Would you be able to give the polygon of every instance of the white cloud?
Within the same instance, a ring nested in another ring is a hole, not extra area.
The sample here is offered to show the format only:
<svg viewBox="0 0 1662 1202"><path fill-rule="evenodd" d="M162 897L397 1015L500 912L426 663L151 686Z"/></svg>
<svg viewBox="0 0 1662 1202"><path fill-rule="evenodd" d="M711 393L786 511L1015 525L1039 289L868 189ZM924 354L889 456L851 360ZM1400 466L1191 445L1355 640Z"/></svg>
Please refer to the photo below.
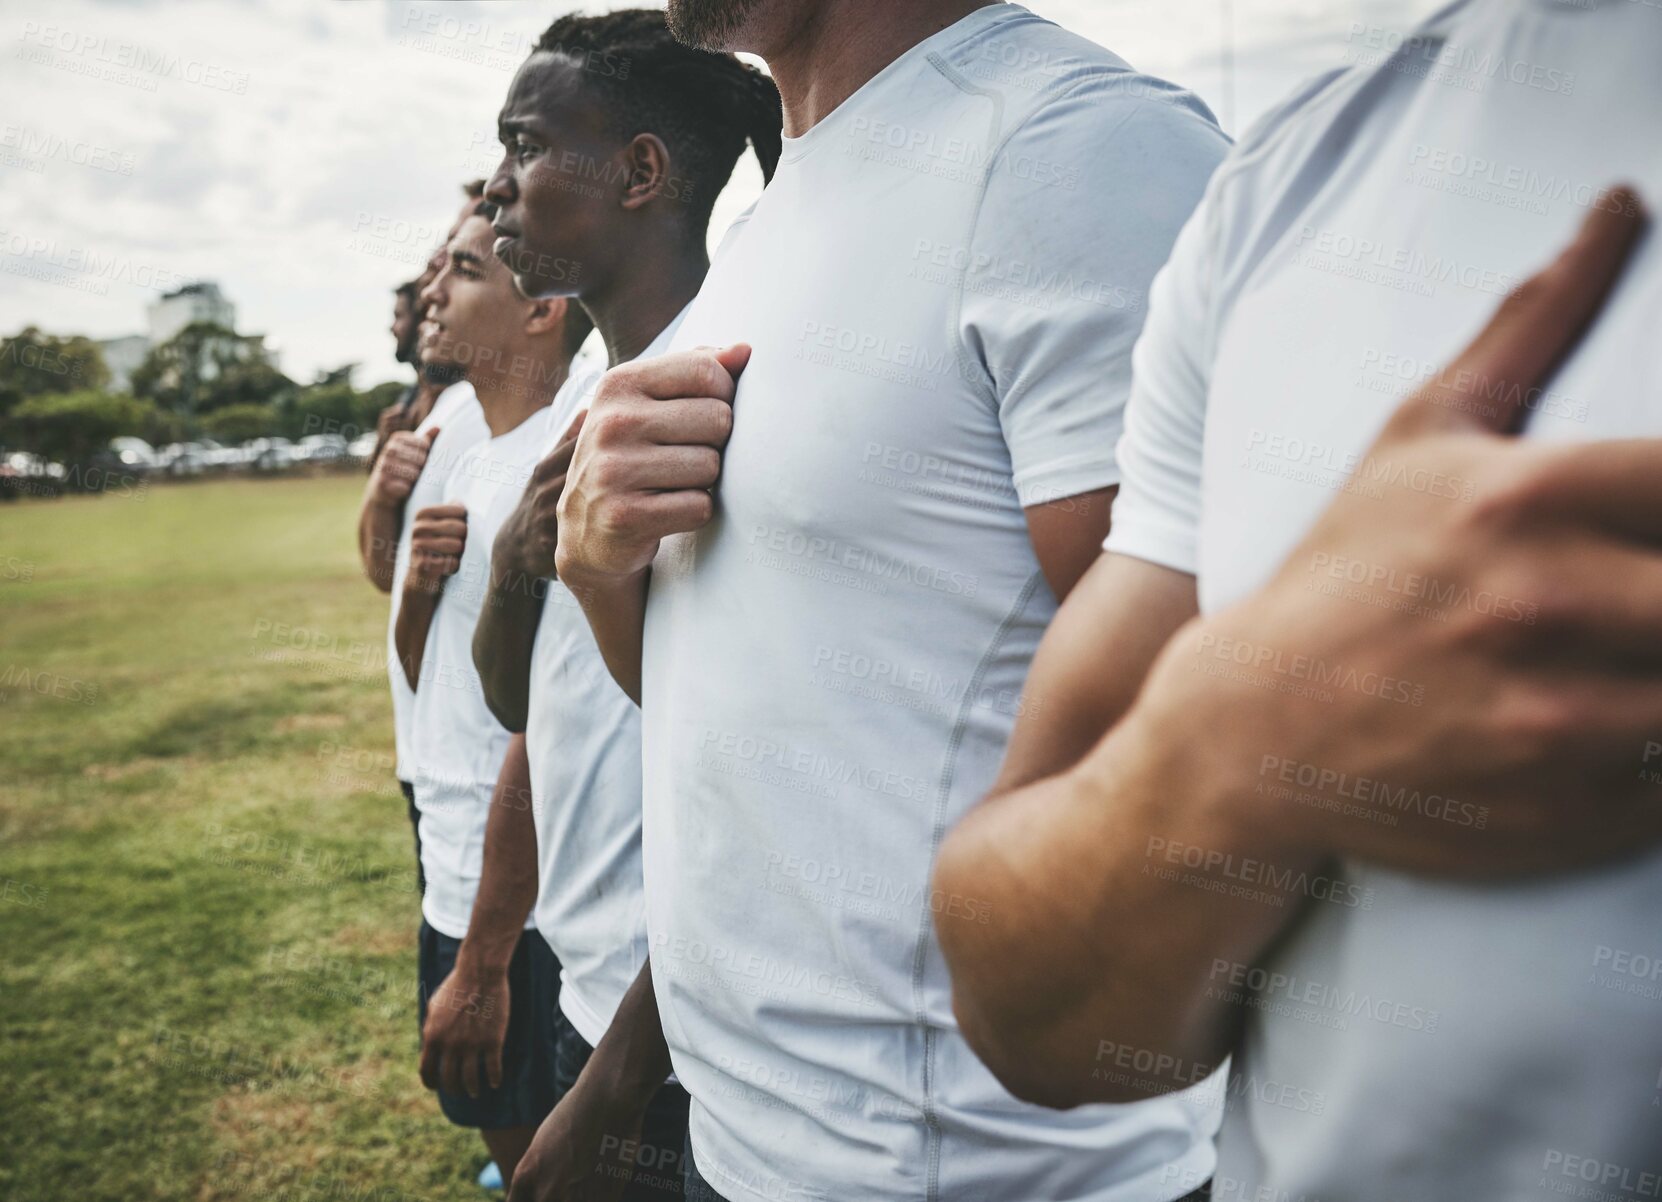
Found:
<svg viewBox="0 0 1662 1202"><path fill-rule="evenodd" d="M332 3L321 0L228 4L220 0L103 4L88 0L23 0L0 19L0 332L28 325L105 337L142 330L144 305L163 287L195 277L216 279L238 307L241 328L269 335L290 374L304 381L318 369L358 360L361 384L396 376L387 327L391 286L413 275L458 205L460 180L485 174L495 160L494 117L515 67L552 16L588 6L568 2ZM1358 19L1402 27L1431 8L1427 0L1029 0L1035 10L1200 93L1228 123L1244 124L1306 74L1341 61L1345 30ZM716 210L716 233L761 189L760 171L748 156ZM1233 87L1224 67L1224 46L1233 45Z"/></svg>

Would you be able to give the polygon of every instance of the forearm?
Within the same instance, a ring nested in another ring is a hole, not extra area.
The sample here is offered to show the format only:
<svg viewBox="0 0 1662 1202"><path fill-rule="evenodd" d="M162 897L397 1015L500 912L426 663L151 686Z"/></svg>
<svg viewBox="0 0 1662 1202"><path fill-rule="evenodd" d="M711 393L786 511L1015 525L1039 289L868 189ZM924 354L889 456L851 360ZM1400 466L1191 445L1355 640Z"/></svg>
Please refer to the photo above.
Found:
<svg viewBox="0 0 1662 1202"><path fill-rule="evenodd" d="M645 613L650 573L649 569L632 576L595 583L569 574L565 576L566 583L581 605L609 671L620 688L638 705L641 697L642 662Z"/></svg>
<svg viewBox="0 0 1662 1202"><path fill-rule="evenodd" d="M1265 833L1269 824L1238 823L1198 770L1191 725L1134 710L1078 768L995 798L968 817L944 850L936 878L937 894L963 899L938 926L953 974L955 1008L966 1039L1007 1087L1023 1098L1059 1107L1094 1101L1129 1101L1193 1085L1216 1067L1232 1048L1239 1018L1227 984L1234 965L1251 965L1298 909L1299 896L1263 881L1296 882L1320 860Z"/></svg>
<svg viewBox="0 0 1662 1202"><path fill-rule="evenodd" d="M378 500L367 490L359 515L358 536L360 559L366 576L378 590L390 593L393 586L397 546L402 531L403 507Z"/></svg>
<svg viewBox="0 0 1662 1202"><path fill-rule="evenodd" d="M623 997L612 1021L584 1072L590 1086L606 1088L608 1098L643 1108L672 1072L671 1058L662 1028L652 981L650 961L646 961Z"/></svg>
<svg viewBox="0 0 1662 1202"><path fill-rule="evenodd" d="M395 648L411 690L417 689L424 657L425 646L432 619L442 592L442 586L423 586L410 576L402 593L394 631Z"/></svg>
<svg viewBox="0 0 1662 1202"><path fill-rule="evenodd" d="M517 734L512 738L495 788L485 830L481 876L466 936L458 954L458 966L487 972L506 970L536 898L538 883L537 843L531 799L530 776L524 736Z"/></svg>
<svg viewBox="0 0 1662 1202"><path fill-rule="evenodd" d="M482 683L487 704L500 723L511 731L524 731L527 725L531 659L545 595L546 582L511 569L499 570L493 561L491 587L476 628L473 643L473 659Z"/></svg>

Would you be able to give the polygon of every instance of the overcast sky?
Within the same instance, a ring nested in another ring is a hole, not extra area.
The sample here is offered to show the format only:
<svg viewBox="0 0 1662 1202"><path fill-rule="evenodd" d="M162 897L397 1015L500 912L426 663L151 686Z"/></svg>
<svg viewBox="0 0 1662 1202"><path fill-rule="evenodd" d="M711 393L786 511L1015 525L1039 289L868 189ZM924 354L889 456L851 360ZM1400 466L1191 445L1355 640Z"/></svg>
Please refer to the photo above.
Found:
<svg viewBox="0 0 1662 1202"><path fill-rule="evenodd" d="M554 0L104 0L3 0L0 4L0 335L33 323L53 332L108 337L143 331L145 303L186 279L216 279L237 307L241 330L266 334L290 376L308 382L318 369L358 361L360 385L401 377L387 333L391 286L414 275L458 205L460 180L488 174L498 157L493 120L512 73L543 26L560 13L611 7ZM1030 0L1029 7L1115 50L1141 68L1200 92L1233 134L1308 74L1345 62L1354 21L1404 29L1435 7L1429 0ZM716 209L712 241L761 188L760 172L749 155Z"/></svg>

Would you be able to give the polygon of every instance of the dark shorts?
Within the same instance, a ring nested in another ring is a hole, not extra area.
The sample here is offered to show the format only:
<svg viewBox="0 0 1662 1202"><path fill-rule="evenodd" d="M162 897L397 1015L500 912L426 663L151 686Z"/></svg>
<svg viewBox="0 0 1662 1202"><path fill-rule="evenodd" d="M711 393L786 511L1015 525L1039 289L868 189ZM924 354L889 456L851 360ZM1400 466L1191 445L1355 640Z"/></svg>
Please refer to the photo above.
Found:
<svg viewBox="0 0 1662 1202"><path fill-rule="evenodd" d="M726 1202L700 1175L694 1159L689 1137L685 1144L683 1157L684 1171L684 1202Z"/></svg>
<svg viewBox="0 0 1662 1202"><path fill-rule="evenodd" d="M415 800L413 784L400 780L400 786L407 803L408 816L411 823L414 842L418 889L418 896L425 894L425 878L421 855L421 845L419 824L420 816Z"/></svg>
<svg viewBox="0 0 1662 1202"><path fill-rule="evenodd" d="M690 1098L681 1086L666 1082L651 1099L644 1119L639 1147L634 1156L636 1166L631 1182L621 1197L622 1202L659 1202L683 1198L682 1179ZM556 1096L562 1098L573 1086L594 1050L561 1013L557 1017Z"/></svg>
<svg viewBox="0 0 1662 1202"><path fill-rule="evenodd" d="M537 1126L552 1109L557 1095L554 1088L555 1043L560 965L544 939L533 929L522 933L509 967L509 1022L503 1051L502 1086L493 1090L485 1083L478 1098L438 1090L441 1110L452 1123L460 1127L490 1130ZM424 919L419 933L419 1025L425 1026L429 999L452 971L461 942L434 930Z"/></svg>

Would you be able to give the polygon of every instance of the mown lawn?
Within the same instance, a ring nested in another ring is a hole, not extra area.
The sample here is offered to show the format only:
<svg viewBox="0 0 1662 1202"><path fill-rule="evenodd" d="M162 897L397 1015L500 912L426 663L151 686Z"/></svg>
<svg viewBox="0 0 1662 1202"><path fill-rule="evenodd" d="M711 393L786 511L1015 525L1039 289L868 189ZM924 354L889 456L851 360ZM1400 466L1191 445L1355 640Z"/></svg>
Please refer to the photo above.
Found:
<svg viewBox="0 0 1662 1202"><path fill-rule="evenodd" d="M352 525L361 478L339 477L151 486L136 494L0 504L0 1197L12 1202L268 1199L476 1199L482 1144L446 1124L415 1076L414 937L418 914L410 833L391 770L390 714L383 665L384 601L357 574Z"/></svg>

